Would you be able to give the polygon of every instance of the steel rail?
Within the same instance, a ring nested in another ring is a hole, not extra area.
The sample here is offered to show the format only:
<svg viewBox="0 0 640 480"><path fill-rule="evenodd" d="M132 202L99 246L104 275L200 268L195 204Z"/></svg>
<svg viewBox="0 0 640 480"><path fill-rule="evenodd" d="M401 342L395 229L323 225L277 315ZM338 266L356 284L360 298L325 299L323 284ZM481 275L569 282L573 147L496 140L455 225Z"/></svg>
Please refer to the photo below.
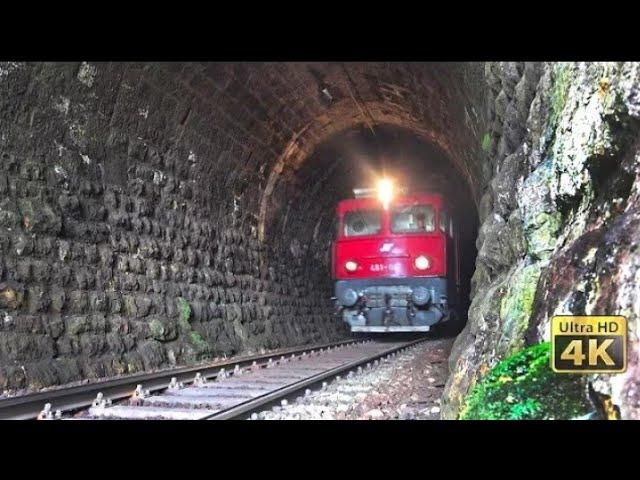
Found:
<svg viewBox="0 0 640 480"><path fill-rule="evenodd" d="M297 395L300 391L316 385L330 378L336 377L342 373L350 371L358 367L394 353L414 346L427 340L425 337L414 341L404 343L385 350L317 374L301 380L247 401L216 413L204 418L206 420L213 420L246 419L253 413L259 410L265 410L275 405L280 401Z"/></svg>
<svg viewBox="0 0 640 480"><path fill-rule="evenodd" d="M98 394L102 393L104 397L114 401L133 396L137 385L144 385L145 390L153 391L162 390L168 387L171 379L175 377L178 382L189 383L193 382L195 374L199 373L206 379L214 379L221 370L237 366L241 367L249 366L255 362L262 363L277 359L284 355L294 354L343 345L357 343L357 340L347 340L333 343L284 349L266 354L238 357L226 361L169 369L151 373L137 374L110 380L106 380L85 384L0 399L0 420L13 420L36 419L46 403L51 403L53 411L59 410L68 411L90 407Z"/></svg>

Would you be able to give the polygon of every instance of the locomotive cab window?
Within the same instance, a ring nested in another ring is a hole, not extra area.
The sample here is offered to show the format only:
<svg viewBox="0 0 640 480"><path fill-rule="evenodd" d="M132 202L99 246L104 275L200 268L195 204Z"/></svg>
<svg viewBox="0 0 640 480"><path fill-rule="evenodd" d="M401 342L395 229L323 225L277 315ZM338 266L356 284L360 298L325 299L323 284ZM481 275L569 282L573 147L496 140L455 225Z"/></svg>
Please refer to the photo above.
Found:
<svg viewBox="0 0 640 480"><path fill-rule="evenodd" d="M393 208L391 222L391 229L393 233L416 233L433 232L435 229L435 211L432 205L414 205Z"/></svg>
<svg viewBox="0 0 640 480"><path fill-rule="evenodd" d="M345 213L343 221L343 230L344 236L350 237L353 236L372 235L377 234L381 231L382 216L380 211L372 210L354 210Z"/></svg>
<svg viewBox="0 0 640 480"><path fill-rule="evenodd" d="M440 230L446 234L447 233L448 221L448 216L446 212L447 211L441 210L440 213L439 220L440 226Z"/></svg>

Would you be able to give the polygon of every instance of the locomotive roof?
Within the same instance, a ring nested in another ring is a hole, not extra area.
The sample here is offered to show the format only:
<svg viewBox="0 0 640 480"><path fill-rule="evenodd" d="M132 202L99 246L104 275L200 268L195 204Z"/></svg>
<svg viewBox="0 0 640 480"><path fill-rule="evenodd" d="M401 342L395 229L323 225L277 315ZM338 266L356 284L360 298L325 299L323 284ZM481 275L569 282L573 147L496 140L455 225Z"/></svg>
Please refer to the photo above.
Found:
<svg viewBox="0 0 640 480"><path fill-rule="evenodd" d="M425 203L433 205L438 208L442 208L443 202L442 195L438 193L416 193L418 194L401 195L394 198L391 203L393 205L405 205ZM366 208L377 209L383 208L382 207L380 200L372 197L367 198L351 199L346 199L338 202L337 208L337 212L341 214L347 211Z"/></svg>

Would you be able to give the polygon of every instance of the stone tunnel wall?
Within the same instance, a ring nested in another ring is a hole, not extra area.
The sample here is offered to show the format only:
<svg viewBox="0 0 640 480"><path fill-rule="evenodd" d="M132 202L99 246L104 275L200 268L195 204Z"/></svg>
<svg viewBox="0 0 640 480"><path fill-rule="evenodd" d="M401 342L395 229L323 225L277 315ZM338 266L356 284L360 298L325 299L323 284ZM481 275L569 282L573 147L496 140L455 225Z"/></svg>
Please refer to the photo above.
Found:
<svg viewBox="0 0 640 480"><path fill-rule="evenodd" d="M443 414L445 418L455 418L464 404L466 395L477 380L499 361L526 345L549 339L549 322L552 315L626 315L629 320L629 368L626 374L590 376L597 390L612 395L614 403L620 406L623 418L640 418L640 368L639 364L640 262L636 247L640 224L639 130L640 108L640 65L632 63L528 64L486 64L486 80L491 90L488 138L483 144L494 175L482 198L479 214L482 224L477 242L478 253L468 325L456 340L450 360L451 375L446 386Z"/></svg>
<svg viewBox="0 0 640 480"><path fill-rule="evenodd" d="M346 334L343 324L331 318L331 286L327 253L331 219L324 207L289 221L284 235L272 228L286 213L291 191L299 195L310 191L297 178L297 169L329 135L360 125L390 124L406 128L438 145L453 162L477 198L477 178L488 179L488 171L476 153L483 109L473 102L483 98L477 79L480 65L373 63L369 64L127 63L10 63L0 65L0 319L0 388L31 388L157 368L223 354L334 339ZM315 178L309 205L330 205L336 200L328 194L333 178Z"/></svg>
<svg viewBox="0 0 640 480"><path fill-rule="evenodd" d="M183 65L93 64L35 64L8 63L0 65L0 390L38 387L158 368L215 356L338 339L345 331L329 314L331 291L308 288L317 272L273 258L272 248L258 240L254 210L243 203L243 188L258 175L256 166L274 157L274 152L255 135L266 128L251 127L245 113L227 97L210 98L210 90L198 90L202 79Z"/></svg>

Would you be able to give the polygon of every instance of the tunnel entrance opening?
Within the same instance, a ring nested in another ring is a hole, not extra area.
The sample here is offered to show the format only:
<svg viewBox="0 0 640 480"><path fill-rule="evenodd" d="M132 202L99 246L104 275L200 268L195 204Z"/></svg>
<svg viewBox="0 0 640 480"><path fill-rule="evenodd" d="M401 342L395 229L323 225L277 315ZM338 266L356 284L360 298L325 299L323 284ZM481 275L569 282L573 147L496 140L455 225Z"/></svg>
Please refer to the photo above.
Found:
<svg viewBox="0 0 640 480"><path fill-rule="evenodd" d="M270 210L279 214L272 216L267 229L267 240L282 254L305 258L303 263L309 271L305 277L314 283L312 288L318 288L330 295L333 287L331 276L331 244L335 236L335 209L338 201L353 197L353 188L374 186L382 176L392 178L396 184L413 191L440 193L451 205L453 217L459 226L461 274L461 302L459 310L463 317L448 328L447 333L457 334L465 324L469 305L470 282L475 266L478 219L476 205L469 185L452 160L437 146L409 129L387 124L359 125L335 134L319 145L299 167L284 171L273 192Z"/></svg>
<svg viewBox="0 0 640 480"><path fill-rule="evenodd" d="M479 141L487 126L485 64L371 62L157 63L34 63L5 64L2 77L4 129L0 186L2 194L0 289L11 301L1 302L0 389L32 388L185 364L217 357L311 343L323 344L343 337L342 322L331 319L333 287L330 274L330 250L336 201L352 196L351 188L367 185L371 175L387 170L401 181L442 177L452 198L461 198L461 222L475 230L475 208L466 193L469 188L478 205L492 173ZM412 143L437 145L443 155L402 154ZM463 245L473 249L471 232ZM474 252L464 266L471 270Z"/></svg>

